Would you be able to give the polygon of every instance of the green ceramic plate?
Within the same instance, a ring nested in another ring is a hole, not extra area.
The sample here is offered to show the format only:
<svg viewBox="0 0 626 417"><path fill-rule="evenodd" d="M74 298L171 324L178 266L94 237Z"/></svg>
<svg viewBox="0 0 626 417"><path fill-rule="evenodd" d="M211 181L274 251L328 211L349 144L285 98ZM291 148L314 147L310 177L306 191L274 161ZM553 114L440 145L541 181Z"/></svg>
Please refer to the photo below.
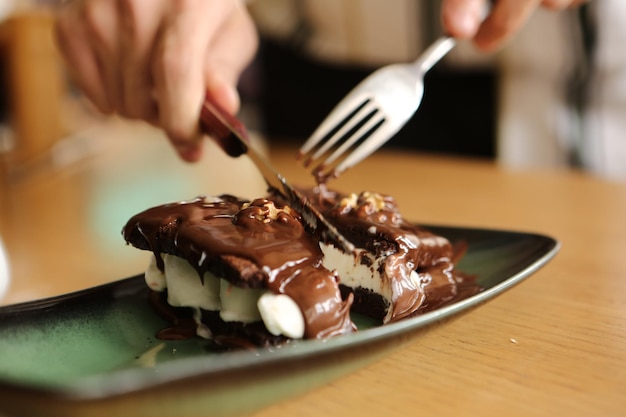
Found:
<svg viewBox="0 0 626 417"><path fill-rule="evenodd" d="M239 415L323 383L366 364L397 347L401 341L418 335L419 329L482 303L518 283L549 261L558 251L559 243L550 237L537 234L475 229L428 226L432 230L454 241L462 240L468 243L468 251L459 268L476 275L484 291L467 299L411 319L381 327L358 316L353 318L360 327L360 332L324 341L302 341L270 350L217 353L208 349L206 341L199 339L166 343L154 338L155 332L166 325L151 309L146 300L148 291L142 275L67 295L0 308L0 412L10 416L109 416L113 415L148 416Z"/></svg>

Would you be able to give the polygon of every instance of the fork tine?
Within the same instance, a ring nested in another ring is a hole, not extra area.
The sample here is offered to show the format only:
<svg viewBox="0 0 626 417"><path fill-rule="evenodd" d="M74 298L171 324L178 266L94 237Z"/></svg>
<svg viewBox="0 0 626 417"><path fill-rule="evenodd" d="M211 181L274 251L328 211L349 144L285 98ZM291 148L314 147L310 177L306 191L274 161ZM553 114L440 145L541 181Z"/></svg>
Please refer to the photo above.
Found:
<svg viewBox="0 0 626 417"><path fill-rule="evenodd" d="M297 158L303 160L305 167L323 160L311 171L320 183L337 175L358 163L377 149L398 132L417 110L423 98L423 85L425 73L437 62L456 44L456 40L448 36L442 36L415 61L411 63L393 64L378 69L368 76L344 97L300 149Z"/></svg>
<svg viewBox="0 0 626 417"><path fill-rule="evenodd" d="M336 106L301 147L299 153L301 156L311 152L314 148L335 130L339 128L339 127L370 102L369 98L363 95L360 97L353 97L349 95ZM359 103L359 105L355 107L354 106L355 101Z"/></svg>
<svg viewBox="0 0 626 417"><path fill-rule="evenodd" d="M378 108L369 99L362 105L358 106L357 110L344 119L341 124L328 133L333 135L328 138L328 134L320 143L320 145L310 158L310 161L305 162L305 166L309 165L311 161L317 160L331 149L336 144L341 140L349 136L354 136L358 132L359 125L366 123L378 112Z"/></svg>
<svg viewBox="0 0 626 417"><path fill-rule="evenodd" d="M330 165L356 143L357 143L368 136L385 121L384 116L377 111L366 121L361 125L359 129L355 132L336 149L323 163L323 165Z"/></svg>
<svg viewBox="0 0 626 417"><path fill-rule="evenodd" d="M395 127L388 123L379 123L374 130L373 128L371 133L362 143L346 156L347 157L335 166L334 173L335 176L349 168L357 164L379 148L383 144L387 141L388 138L394 134L397 130Z"/></svg>
<svg viewBox="0 0 626 417"><path fill-rule="evenodd" d="M385 116L379 113L367 121L324 161L313 168L312 173L320 183L336 177L341 173L364 158L376 148L364 155L360 150L365 145L366 145L372 135L376 135L379 139L378 131L381 127L385 127ZM354 153L362 156L355 158ZM349 152L347 152L351 147L355 147ZM382 142L377 138L377 142Z"/></svg>

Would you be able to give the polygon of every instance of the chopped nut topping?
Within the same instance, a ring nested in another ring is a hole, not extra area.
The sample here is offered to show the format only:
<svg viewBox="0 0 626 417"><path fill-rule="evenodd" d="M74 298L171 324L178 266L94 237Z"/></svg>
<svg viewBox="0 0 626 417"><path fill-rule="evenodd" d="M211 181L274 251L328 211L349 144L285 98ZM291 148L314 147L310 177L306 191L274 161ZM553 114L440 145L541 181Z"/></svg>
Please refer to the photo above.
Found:
<svg viewBox="0 0 626 417"><path fill-rule="evenodd" d="M249 203L244 203L241 208L241 211L253 206L262 209L255 212L254 218L259 221L264 223L268 223L272 221L276 221L282 213L287 214L285 215L293 216L294 214L290 206L285 206L281 208L276 207L273 201L265 200L260 201L256 200Z"/></svg>
<svg viewBox="0 0 626 417"><path fill-rule="evenodd" d="M382 211L385 207L385 198L381 194L367 191L365 191L358 195L355 193L350 194L349 196L342 199L340 203L340 208L345 208L349 207L352 209L357 209L361 206L366 205L370 205L376 211Z"/></svg>
<svg viewBox="0 0 626 417"><path fill-rule="evenodd" d="M357 208L358 204L358 196L356 193L352 193L347 197L343 198L340 202L340 207L343 208L349 207L353 209Z"/></svg>
<svg viewBox="0 0 626 417"><path fill-rule="evenodd" d="M371 204L376 210L377 211L381 211L385 206L385 200L383 196L381 194L377 193L367 192L363 192L362 196L367 204Z"/></svg>

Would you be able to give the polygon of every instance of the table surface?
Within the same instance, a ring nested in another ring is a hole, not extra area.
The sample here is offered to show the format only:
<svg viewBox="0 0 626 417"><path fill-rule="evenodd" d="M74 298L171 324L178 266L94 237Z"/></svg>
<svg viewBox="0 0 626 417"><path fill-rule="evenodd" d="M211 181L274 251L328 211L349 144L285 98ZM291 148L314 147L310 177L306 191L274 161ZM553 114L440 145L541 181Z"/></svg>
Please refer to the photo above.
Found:
<svg viewBox="0 0 626 417"><path fill-rule="evenodd" d="M333 382L259 411L255 416L296 415L300 416L339 415L350 416L412 415L555 416L623 415L626 405L626 225L626 183L609 182L578 172L560 170L528 171L506 170L493 162L405 152L380 151L330 184L341 191L376 191L395 196L405 217L415 222L537 232L555 237L563 244L560 253L546 266L519 285L460 318L430 328L381 359ZM121 226L129 216L151 205L206 194L228 192L251 198L262 193L265 186L245 157L233 162L211 147L212 161L190 166L176 160L162 136L142 126L116 122L74 139L83 153L77 156L60 148L47 159L20 176L5 178L0 195L0 235L8 258L12 281L2 304L19 302L69 292L143 272L148 257L125 246L120 235ZM307 173L293 162L294 147L270 147L270 159L292 183L305 184L312 181Z"/></svg>

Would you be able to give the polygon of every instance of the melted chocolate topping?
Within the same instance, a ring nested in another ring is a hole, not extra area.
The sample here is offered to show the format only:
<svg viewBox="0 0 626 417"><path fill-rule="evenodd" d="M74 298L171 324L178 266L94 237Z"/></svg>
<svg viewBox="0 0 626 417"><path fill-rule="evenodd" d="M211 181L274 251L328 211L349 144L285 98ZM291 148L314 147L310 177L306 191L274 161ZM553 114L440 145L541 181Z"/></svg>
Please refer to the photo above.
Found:
<svg viewBox="0 0 626 417"><path fill-rule="evenodd" d="M153 251L158 265L163 270L162 253L169 253L186 259L198 271L200 278L206 270L242 288L263 288L290 296L299 305L305 320L305 338L325 338L356 330L349 316L355 294L357 301L356 310L367 313L368 309L381 320L389 307L388 321L396 321L466 297L479 291L472 278L458 272L454 265L462 254L449 241L403 219L392 197L370 193L348 196L329 191L321 185L315 188L301 191L346 238L360 248L385 259L382 266L386 280L383 284L391 287L392 303L372 308L371 301L380 297L358 288L343 289L343 299L339 287L339 277L322 266L322 255L317 236L313 236L305 230L299 214L285 204L278 195L249 202L227 195L212 199L200 197L190 201L163 205L149 209L131 218L123 230L124 239L139 248ZM371 259L357 254L362 264L371 265Z"/></svg>
<svg viewBox="0 0 626 417"><path fill-rule="evenodd" d="M200 278L208 271L241 287L264 288L290 296L299 305L305 320L305 338L323 338L354 331L354 326L349 317L352 295L343 301L339 290L337 277L321 265L322 254L317 242L305 231L297 212L280 206L272 215L270 211L273 206L268 199L258 199L249 203L231 196L223 196L213 201L200 197L190 201L163 205L149 209L131 218L123 230L124 239L136 246L153 251L158 267L163 270L162 253L169 253L184 258L198 271Z"/></svg>
<svg viewBox="0 0 626 417"><path fill-rule="evenodd" d="M378 256L385 256L384 271L392 290L392 303L388 321L393 322L466 297L480 291L474 283L476 278L464 275L455 269L455 262L463 255L448 240L412 223L404 220L393 197L372 193L362 193L358 195L344 196L320 186L304 191L310 200L316 202L324 216L349 240L358 247L364 248Z"/></svg>

